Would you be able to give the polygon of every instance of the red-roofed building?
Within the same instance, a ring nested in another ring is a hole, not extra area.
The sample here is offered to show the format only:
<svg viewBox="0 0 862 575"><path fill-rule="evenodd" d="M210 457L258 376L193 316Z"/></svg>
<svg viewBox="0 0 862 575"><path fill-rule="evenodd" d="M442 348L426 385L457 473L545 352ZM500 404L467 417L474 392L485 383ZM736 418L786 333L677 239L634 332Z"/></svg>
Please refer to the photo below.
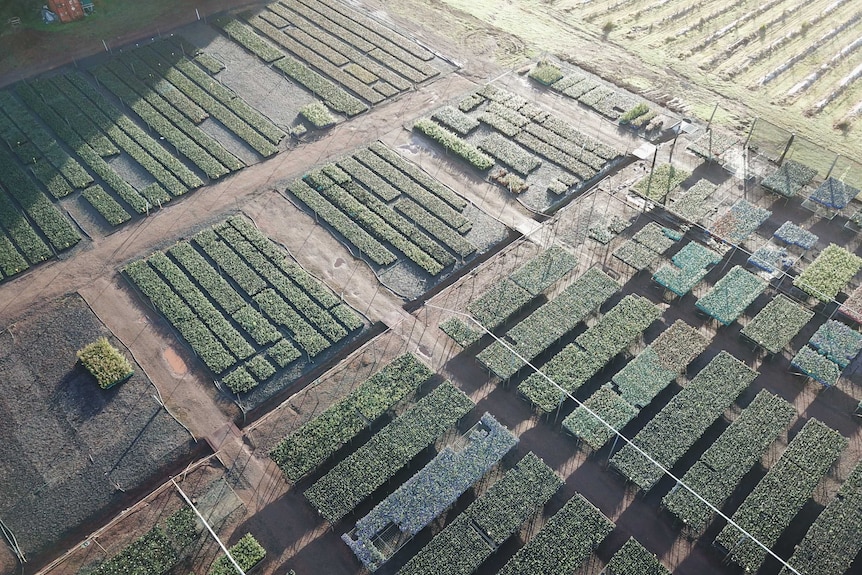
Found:
<svg viewBox="0 0 862 575"><path fill-rule="evenodd" d="M48 8L57 15L61 22L65 23L80 19L84 17L84 12L80 0L48 0Z"/></svg>

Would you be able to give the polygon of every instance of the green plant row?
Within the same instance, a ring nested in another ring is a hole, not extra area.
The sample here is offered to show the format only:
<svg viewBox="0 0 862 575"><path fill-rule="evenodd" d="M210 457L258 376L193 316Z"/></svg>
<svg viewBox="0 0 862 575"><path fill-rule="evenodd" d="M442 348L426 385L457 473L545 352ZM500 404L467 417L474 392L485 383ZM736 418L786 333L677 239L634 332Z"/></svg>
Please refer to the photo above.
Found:
<svg viewBox="0 0 862 575"><path fill-rule="evenodd" d="M561 151L555 146L545 142L525 131L522 131L515 135L514 141L530 151L561 167L575 175L580 180L585 181L591 178L595 175L595 171L584 163L570 155Z"/></svg>
<svg viewBox="0 0 862 575"><path fill-rule="evenodd" d="M493 159L476 148L475 146L464 140L452 132L429 119L423 118L414 123L413 128L428 137L442 146L445 150L450 151L463 159L469 164L481 171L489 170L494 164Z"/></svg>
<svg viewBox="0 0 862 575"><path fill-rule="evenodd" d="M705 277L710 267L721 261L721 256L715 252L693 241L689 241L672 259L673 265L666 265L659 269L653 276L654 281L681 297L688 293L691 289Z"/></svg>
<svg viewBox="0 0 862 575"><path fill-rule="evenodd" d="M740 394L759 374L723 350L705 367L634 437L633 443L668 470L676 463L733 402ZM611 463L627 478L644 491L648 491L661 479L663 472L628 444L611 458Z"/></svg>
<svg viewBox="0 0 862 575"><path fill-rule="evenodd" d="M362 253L366 254L376 265L385 266L395 262L398 258L349 217L339 210L302 180L298 179L288 185L287 190L303 203Z"/></svg>
<svg viewBox="0 0 862 575"><path fill-rule="evenodd" d="M432 276L439 274L443 269L443 265L433 258L394 228L385 220L358 200L342 187L335 185L318 191L340 210L348 214L358 224L379 240L387 242Z"/></svg>
<svg viewBox="0 0 862 575"><path fill-rule="evenodd" d="M92 183L93 179L78 162L66 153L59 145L53 136L42 127L30 112L23 106L7 91L1 91L0 96L0 106L26 137L31 142L41 151L43 155L65 178L75 189L83 189Z"/></svg>
<svg viewBox="0 0 862 575"><path fill-rule="evenodd" d="M341 69L316 52L276 28L259 17L253 16L248 21L253 27L274 42L294 55L300 60L319 70L337 84L345 87L364 100L374 105L383 101L385 97Z"/></svg>
<svg viewBox="0 0 862 575"><path fill-rule="evenodd" d="M573 125L562 118L553 114L549 114L541 121L541 125L569 142L577 147L581 147L606 161L610 161L622 155L620 151L610 147L599 140L576 129Z"/></svg>
<svg viewBox="0 0 862 575"><path fill-rule="evenodd" d="M744 199L739 199L723 214L712 224L710 231L713 234L734 244L739 245L758 229L767 220L773 212L750 203Z"/></svg>
<svg viewBox="0 0 862 575"><path fill-rule="evenodd" d="M329 107L336 111L341 112L349 116L354 116L368 110L367 106L336 84L325 78L292 56L287 56L280 50L270 44L254 32L252 28L232 18L219 18L214 22L231 38L244 46L263 60L268 63L274 62L276 67L315 95L323 99Z"/></svg>
<svg viewBox="0 0 862 575"><path fill-rule="evenodd" d="M708 339L682 320L677 320L631 361L626 364L612 379L617 391L624 400L636 407L641 408L650 404L656 396L684 371L691 361L707 348Z"/></svg>
<svg viewBox="0 0 862 575"><path fill-rule="evenodd" d="M158 52L167 63L179 70L230 110L270 142L276 145L285 137L286 133L235 93L224 86L219 82L214 82L212 77L204 71L192 61L179 54L173 45L167 42L161 42L150 45L150 48Z"/></svg>
<svg viewBox="0 0 862 575"><path fill-rule="evenodd" d="M538 62L529 72L528 77L545 86L549 86L563 78L563 74L558 66L551 62L542 60Z"/></svg>
<svg viewBox="0 0 862 575"><path fill-rule="evenodd" d="M79 350L76 355L85 369L95 377L99 386L104 389L108 388L117 383L128 379L133 373L132 365L105 337L101 337Z"/></svg>
<svg viewBox="0 0 862 575"><path fill-rule="evenodd" d="M795 414L794 407L778 396L762 389L753 400L687 472L682 478L683 482L719 509L774 441L785 429ZM700 534L705 530L713 516L713 511L682 486L678 486L663 498L663 505L695 533Z"/></svg>
<svg viewBox="0 0 862 575"><path fill-rule="evenodd" d="M498 117L508 123L520 129L524 129L531 123L531 119L519 112L519 109L525 100L518 98L517 102L509 98L502 102L494 101L485 109L485 113Z"/></svg>
<svg viewBox="0 0 862 575"><path fill-rule="evenodd" d="M840 575L848 571L855 557L862 548L862 540L858 536L862 529L862 463L855 466L837 494L816 519L800 544L796 548L788 563L801 573L819 573L825 575ZM784 567L780 575L790 575L790 571Z"/></svg>
<svg viewBox="0 0 862 575"><path fill-rule="evenodd" d="M799 305L782 294L777 294L747 325L742 328L741 333L771 353L778 354L794 338L815 314L811 311Z"/></svg>
<svg viewBox="0 0 862 575"><path fill-rule="evenodd" d="M696 307L725 325L730 325L742 314L765 289L767 285L766 281L739 266L734 266L703 296L696 301Z"/></svg>
<svg viewBox="0 0 862 575"><path fill-rule="evenodd" d="M785 451L732 516L733 521L768 547L772 547L813 493L817 485L847 445L849 440L812 417L790 443ZM752 572L757 571L767 556L766 551L729 523L718 535L715 542L726 548L733 561Z"/></svg>
<svg viewBox="0 0 862 575"><path fill-rule="evenodd" d="M267 158L278 152L278 148L259 133L250 125L232 110L223 104L213 95L209 89L200 86L174 65L175 63L161 55L160 51L152 47L148 46L136 50L136 55L154 69L161 70L162 77L186 95L262 156ZM210 79L211 85L216 83Z"/></svg>
<svg viewBox="0 0 862 575"><path fill-rule="evenodd" d="M832 386L837 383L841 373L841 368L837 363L806 345L800 349L791 361L791 366L798 369L802 372L825 386Z"/></svg>
<svg viewBox="0 0 862 575"><path fill-rule="evenodd" d="M713 129L709 129L695 141L685 148L694 154L710 161L721 156L730 149L740 143L740 139L736 134L720 131ZM785 164L791 160L785 160Z"/></svg>
<svg viewBox="0 0 862 575"><path fill-rule="evenodd" d="M381 177L351 156L348 156L337 161L336 165L356 182L361 184L373 193L383 202L389 202L399 197L402 193Z"/></svg>
<svg viewBox="0 0 862 575"><path fill-rule="evenodd" d="M328 107L335 111L352 117L368 110L368 106L333 82L314 71L304 64L292 57L285 57L275 62L274 66L290 78L324 101Z"/></svg>
<svg viewBox="0 0 862 575"><path fill-rule="evenodd" d="M541 160L525 150L510 140L496 133L493 133L483 139L478 144L478 148L493 157L499 162L513 170L522 176L526 176L541 165Z"/></svg>
<svg viewBox="0 0 862 575"><path fill-rule="evenodd" d="M253 296L268 287L267 282L256 272L237 254L221 240L213 229L209 228L200 232L194 236L194 242L216 263L220 270L234 280L243 292L249 296Z"/></svg>
<svg viewBox="0 0 862 575"><path fill-rule="evenodd" d="M700 179L692 186L674 199L668 206L668 211L677 216L692 223L697 223L710 212L710 203L706 200L716 192L717 186L704 179Z"/></svg>
<svg viewBox="0 0 862 575"><path fill-rule="evenodd" d="M335 49L327 43L320 40L296 26L288 26L282 30L276 30L291 37L295 41L323 57L332 64L340 68L347 72L347 66L351 60L341 51ZM264 16L271 12L267 11L248 18L249 22L255 27L254 20L263 19L267 24L271 26L269 31L280 28L267 20ZM362 78L362 73L351 73L352 76L366 84L373 84L378 78L372 74L370 78ZM303 20L294 16L290 19L296 22ZM290 12L286 8L285 12ZM277 3L276 6L282 6Z"/></svg>
<svg viewBox="0 0 862 575"><path fill-rule="evenodd" d="M558 408L565 399L565 394L545 378L549 378L569 394L574 394L606 364L595 356L585 351L574 344L569 344L546 363L541 369L544 376L538 373L533 373L518 386L518 392L544 413L549 413Z"/></svg>
<svg viewBox="0 0 862 575"><path fill-rule="evenodd" d="M639 271L643 270L649 267L660 257L659 253L642 244L630 239L621 245L613 252L613 256L628 265Z"/></svg>
<svg viewBox="0 0 862 575"><path fill-rule="evenodd" d="M660 563L657 557L646 549L634 538L630 537L619 551L612 556L605 569L606 575L671 575L670 571Z"/></svg>
<svg viewBox="0 0 862 575"><path fill-rule="evenodd" d="M8 194L16 200L23 210L49 241L56 251L61 251L71 247L79 242L81 237L72 225L57 208L41 191L28 175L18 167L14 160L6 150L1 150L0 155L0 181ZM9 213L9 218L14 220L17 209ZM22 249L27 253L27 249L19 243ZM45 257L51 257L49 252Z"/></svg>
<svg viewBox="0 0 862 575"><path fill-rule="evenodd" d="M116 555L98 565L90 575L164 575L174 568L187 553L188 546L197 539L199 530L193 510L184 508L166 518L164 526L156 526L126 547Z"/></svg>
<svg viewBox="0 0 862 575"><path fill-rule="evenodd" d="M472 117L451 106L444 106L433 113L431 118L435 121L450 129L461 136L465 136L475 130L479 125L479 121Z"/></svg>
<svg viewBox="0 0 862 575"><path fill-rule="evenodd" d="M668 228L663 227L654 222L650 222L632 236L632 240L641 244L658 253L663 253L673 246L676 241L680 238L680 234Z"/></svg>
<svg viewBox="0 0 862 575"><path fill-rule="evenodd" d="M251 533L247 533L235 544L231 546L228 550L231 556L245 573L246 573L266 557L266 551ZM222 555L217 558L208 571L208 575L235 575L236 569L227 557Z"/></svg>
<svg viewBox="0 0 862 575"><path fill-rule="evenodd" d="M564 483L559 476L537 456L530 452L519 461L517 465L492 486L485 494L473 503L465 512L473 521L475 526L479 528L498 546L507 540L533 512L542 507Z"/></svg>
<svg viewBox="0 0 862 575"><path fill-rule="evenodd" d="M398 33L398 32L339 2L323 1L302 2L309 6L327 6L327 11L314 8L335 22L353 32L371 40L377 45L391 51L393 55L398 56L402 55L399 49L411 55L421 61L430 61L434 59L434 54L420 45Z"/></svg>
<svg viewBox="0 0 862 575"><path fill-rule="evenodd" d="M118 226L130 220L131 216L124 208L99 185L93 185L82 191L82 197L108 221L113 226Z"/></svg>
<svg viewBox="0 0 862 575"><path fill-rule="evenodd" d="M324 103L316 101L304 106L300 110L299 115L308 122L315 128L322 129L330 127L335 124L335 119L329 111Z"/></svg>
<svg viewBox="0 0 862 575"><path fill-rule="evenodd" d="M224 346L239 360L244 360L255 354L255 349L248 342L245 337L236 330L219 310L215 307L201 290L193 283L182 269L178 266L163 252L156 252L146 260L187 304L207 326Z"/></svg>
<svg viewBox="0 0 862 575"><path fill-rule="evenodd" d="M413 222L431 236L453 251L461 258L465 258L476 251L476 247L462 236L416 201L408 198L402 198L394 204L394 209Z"/></svg>
<svg viewBox="0 0 862 575"><path fill-rule="evenodd" d="M565 154L589 167L591 171L585 174L590 177L605 167L608 161L604 158L599 156L587 149L583 144L579 145L562 137L557 133L549 129L538 123L533 122L525 126L525 131L531 135L537 138L546 144L553 146Z"/></svg>
<svg viewBox="0 0 862 575"><path fill-rule="evenodd" d="M692 174L688 171L677 168L669 164L660 164L652 169L650 173L646 175L635 184L631 189L643 197L647 199L663 203L667 203L667 197L684 181Z"/></svg>
<svg viewBox="0 0 862 575"><path fill-rule="evenodd" d="M211 20L212 24L224 31L227 36L244 47L267 63L271 63L283 58L284 54L279 50L264 40L247 26L238 21L232 17L224 16Z"/></svg>
<svg viewBox="0 0 862 575"><path fill-rule="evenodd" d="M38 181L42 183L52 196L59 199L72 193L73 188L63 176L49 161L36 146L14 123L7 115L0 112L0 137L18 158L22 164L29 168ZM1 92L10 100L14 100L7 92ZM0 106L4 105L0 101Z"/></svg>
<svg viewBox="0 0 862 575"><path fill-rule="evenodd" d="M578 569L598 546L614 529L614 523L579 493L575 493L558 512L553 515L534 537L509 560L499 573L501 575L522 575L526 573L569 573Z"/></svg>
<svg viewBox="0 0 862 575"><path fill-rule="evenodd" d="M547 380L546 376L568 393L573 394L604 366L608 361L627 347L660 315L658 308L640 296L628 295L598 321L576 339L577 345L571 344L551 359L541 370L544 374L534 373L519 385L519 391L538 408L545 412L550 412L557 408L565 398L565 394Z"/></svg>
<svg viewBox="0 0 862 575"><path fill-rule="evenodd" d="M244 217L238 215L230 217L227 221L238 230L262 253L268 257L280 270L299 286L320 305L326 309L340 308L344 307L340 299L316 279L297 264L287 260L285 251L266 236L256 227ZM356 317L344 323L352 331L351 325L362 324L360 318Z"/></svg>
<svg viewBox="0 0 862 575"><path fill-rule="evenodd" d="M225 65L221 61L211 54L202 51L194 55L188 53L187 57L191 58L207 72L212 75L215 75L225 69Z"/></svg>
<svg viewBox="0 0 862 575"><path fill-rule="evenodd" d="M543 292L573 269L578 263L577 258L569 252L558 246L552 246L535 257L510 275L510 279L528 291L533 295L537 295ZM601 284L606 274L598 275L594 272L589 271L584 274L592 281L596 281Z"/></svg>
<svg viewBox="0 0 862 575"><path fill-rule="evenodd" d="M297 429L280 442L269 454L289 480L294 482L316 468L342 446L358 434L368 423L376 420L404 398L413 393L434 374L411 354L405 354L395 359L374 375L361 384L343 399Z"/></svg>
<svg viewBox="0 0 862 575"><path fill-rule="evenodd" d="M575 339L576 343L587 352L593 355L601 362L605 363L621 352L629 345L661 315L661 310L645 298L632 294L626 296L597 322Z"/></svg>
<svg viewBox="0 0 862 575"><path fill-rule="evenodd" d="M794 281L794 286L798 287L819 300L825 302L832 301L862 267L862 258L861 258L834 244L829 244L818 256Z"/></svg>
<svg viewBox="0 0 862 575"><path fill-rule="evenodd" d="M139 260L126 266L125 271L129 278L175 328L201 359L214 373L219 374L230 368L236 361L235 357L223 346L208 327L199 319L195 313L148 264L145 260Z"/></svg>
<svg viewBox="0 0 862 575"><path fill-rule="evenodd" d="M468 347L479 340L483 334L480 330L476 329L469 325L459 318L452 317L439 324L439 329L459 345L464 348Z"/></svg>
<svg viewBox="0 0 862 575"><path fill-rule="evenodd" d="M448 382L444 383L378 432L365 444L337 465L305 492L305 496L320 513L332 524L338 521L385 483L422 451L432 444L438 436L451 427L474 407L473 401Z"/></svg>
<svg viewBox="0 0 862 575"><path fill-rule="evenodd" d="M414 81L419 82L439 73L436 69L422 61L434 57L424 49L395 32L354 11L347 11L333 4L314 2L301 2L324 18L316 17L314 21L338 37L345 37L345 32L350 35L350 39L363 38L360 49ZM296 1L288 5L296 11L300 6ZM413 53L422 53L422 58L416 57ZM310 10L303 10L302 14L308 14Z"/></svg>
<svg viewBox="0 0 862 575"><path fill-rule="evenodd" d="M331 22L318 13L300 4L293 3L293 11L282 4L268 4L268 12L261 13L263 17L276 13L291 25L285 32L312 49L319 47L327 47L323 52L339 54L350 62L344 67L345 71L367 84L372 84L382 79L386 84L378 83L373 87L388 97L411 88L411 82L364 54L371 49L361 51L354 47L366 42L347 30L341 29L336 34L326 30L333 28ZM393 91L385 94L381 88L385 85L389 85ZM301 11L302 17L298 16Z"/></svg>
<svg viewBox="0 0 862 575"><path fill-rule="evenodd" d="M817 175L817 170L791 160L785 160L780 167L760 182L762 186L779 194L786 197L791 197L795 195Z"/></svg>
<svg viewBox="0 0 862 575"><path fill-rule="evenodd" d="M836 363L842 369L848 367L862 349L862 334L846 324L830 319L819 327L810 339L809 344L820 353Z"/></svg>
<svg viewBox="0 0 862 575"><path fill-rule="evenodd" d="M233 314L247 303L234 289L189 242L180 242L169 249L167 252L186 272L196 282L212 301L216 303L226 314Z"/></svg>
<svg viewBox="0 0 862 575"><path fill-rule="evenodd" d="M534 296L508 278L504 278L493 285L482 295L468 304L466 309L486 328L492 331L503 325L506 321L533 299Z"/></svg>
<svg viewBox="0 0 862 575"><path fill-rule="evenodd" d="M531 452L481 496L468 506L466 510L408 562L398 573L402 575L438 574L441 565L446 565L446 572L453 575L469 575L487 559L493 551L519 529L523 522L544 505L562 485L562 480L541 460Z"/></svg>
<svg viewBox="0 0 862 575"><path fill-rule="evenodd" d="M310 357L314 357L330 347L331 343L312 326L290 305L273 289L267 288L254 296L254 301L262 312L273 322L277 325L283 327L289 331L294 341L302 347Z"/></svg>
<svg viewBox="0 0 862 575"><path fill-rule="evenodd" d="M268 360L280 369L284 368L294 361L300 358L302 354L288 339L282 339L275 342L270 348L266 350L266 356Z"/></svg>
<svg viewBox="0 0 862 575"><path fill-rule="evenodd" d="M81 109L87 109L90 120L120 148L142 167L173 196L185 195L189 188L164 165L171 166L198 188L203 182L178 160L172 156L146 133L97 94L95 101L79 90L86 90L92 94L96 91L78 74L54 78L52 82L56 89L62 91L73 105ZM156 198L148 198L152 204L169 201L171 196L164 194Z"/></svg>
<svg viewBox="0 0 862 575"><path fill-rule="evenodd" d="M230 223L225 222L214 227L219 236L237 253L262 277L282 295L294 308L304 316L322 333L333 342L338 342L348 335L348 331L335 320L329 311L314 300L263 253L261 252L234 227Z"/></svg>
<svg viewBox="0 0 862 575"><path fill-rule="evenodd" d="M143 150L137 153L146 159L146 153L164 167L160 170L158 165L148 160L156 171L153 175L175 195L182 195L182 185L192 190L204 185L201 179L181 161L165 149L153 138L113 105L86 80L82 74L71 74L64 77L70 84L75 86L85 98L81 98L77 92L71 91L71 96L80 106L94 104L98 111L93 110L91 116L107 134L112 135L120 131ZM170 176L181 181L181 186L171 182ZM165 168L168 173L161 173Z"/></svg>
<svg viewBox="0 0 862 575"><path fill-rule="evenodd" d="M490 112L490 107L478 115L478 120L482 123L490 127L499 132L506 137L513 138L521 132L521 127L507 120L504 116Z"/></svg>
<svg viewBox="0 0 862 575"><path fill-rule="evenodd" d="M620 430L639 413L639 409L633 406L615 392L610 384L604 384L583 403L592 413L588 412L583 406L579 406L567 417L563 421L562 425L564 429L587 444L594 450L600 449L610 438L614 436L614 432L592 414L596 414L615 429Z"/></svg>
<svg viewBox="0 0 862 575"><path fill-rule="evenodd" d="M33 90L40 103L47 106L53 114L57 114L68 127L95 150L103 158L113 157L121 152L111 140L98 129L86 113L73 104L60 92L55 88L51 79L44 78L35 80L26 84L29 88ZM33 108L33 103L24 97L26 103ZM18 84L15 88L21 94L20 88L22 84ZM37 108L37 113L44 117L43 112ZM52 126L55 132L58 130Z"/></svg>
<svg viewBox="0 0 862 575"><path fill-rule="evenodd" d="M409 197L461 234L468 233L472 226L472 222L461 213L464 207L452 207L455 202L447 195L441 199L439 186L433 188L429 185L421 185L401 167L403 160L399 161L393 156L394 152L387 152L380 145L355 152L352 156L387 181L404 195Z"/></svg>
<svg viewBox="0 0 862 575"><path fill-rule="evenodd" d="M0 279L13 276L24 271L29 268L27 262L12 243L8 236L4 233L0 232ZM0 224L4 218L0 215Z"/></svg>
<svg viewBox="0 0 862 575"><path fill-rule="evenodd" d="M637 118L639 118L647 114L650 110L649 106L644 102L640 102L621 115L618 120L621 125L627 125Z"/></svg>
<svg viewBox="0 0 862 575"><path fill-rule="evenodd" d="M231 317L258 345L263 346L280 341L283 335L257 309L247 304L231 314Z"/></svg>
<svg viewBox="0 0 862 575"><path fill-rule="evenodd" d="M590 268L555 298L542 306L507 332L507 337L512 343L515 352L526 360L531 361L566 334L573 330L578 324L605 302L620 288L619 284L598 268ZM495 342L477 355L478 361L502 379L508 379L524 366L520 359L499 342ZM530 261L510 278L514 279L519 272L536 269L533 263L540 260L548 266L548 258L542 257L555 248L552 248Z"/></svg>
<svg viewBox="0 0 862 575"><path fill-rule="evenodd" d="M113 61L104 67L92 71L97 80L136 112L146 124L155 130L211 179L217 179L242 168L244 164L227 151L210 136L195 126L158 93L149 89L120 67L118 61Z"/></svg>
<svg viewBox="0 0 862 575"><path fill-rule="evenodd" d="M221 378L222 383L226 385L230 390L236 394L245 393L251 391L261 383L274 376L277 370L267 358L269 354L260 354L254 356L243 364L238 366L232 371ZM301 356L302 355L294 347L294 352L288 356L293 358L286 363ZM287 340L279 340L285 342Z"/></svg>
<svg viewBox="0 0 862 575"><path fill-rule="evenodd" d="M56 133L64 140L93 171L99 177L128 205L138 214L146 213L148 209L148 202L127 182L123 179L102 159L102 155L83 137L66 122L67 114L72 110L65 110L61 102L54 102L50 104L42 100L42 97L35 87L19 81L15 89L22 98L48 125ZM59 106L58 111L52 106ZM107 137L103 139L108 142Z"/></svg>
<svg viewBox="0 0 862 575"><path fill-rule="evenodd" d="M0 188L0 223L5 229L9 239L25 258L29 264L34 265L50 258L52 253L49 247L39 236L30 224L8 196L6 191ZM14 249L9 252L7 257L10 267L3 272L7 275L14 275L10 270L19 268L18 264L12 264L17 260ZM18 271L23 271L28 267L26 263Z"/></svg>
<svg viewBox="0 0 862 575"><path fill-rule="evenodd" d="M436 241L427 235L412 222L361 186L352 181L344 185L344 189L360 202L391 226L394 230L401 234L441 266L441 270L456 263L455 258ZM444 237L448 233L460 239L462 243L468 243L446 226L443 232ZM437 229L433 225L429 225L433 230ZM429 214L428 218L433 218Z"/></svg>
<svg viewBox="0 0 862 575"><path fill-rule="evenodd" d="M478 93L473 93L468 95L459 102L457 107L461 112L468 113L474 111L481 105L486 102L485 97Z"/></svg>
<svg viewBox="0 0 862 575"><path fill-rule="evenodd" d="M460 214L467 207L468 203L462 196L430 175L417 165L409 161L399 154L378 140L369 145L370 150L406 174L424 188L448 204ZM463 228L465 222L461 222L457 227L463 233L469 230ZM416 201L422 201L417 196Z"/></svg>

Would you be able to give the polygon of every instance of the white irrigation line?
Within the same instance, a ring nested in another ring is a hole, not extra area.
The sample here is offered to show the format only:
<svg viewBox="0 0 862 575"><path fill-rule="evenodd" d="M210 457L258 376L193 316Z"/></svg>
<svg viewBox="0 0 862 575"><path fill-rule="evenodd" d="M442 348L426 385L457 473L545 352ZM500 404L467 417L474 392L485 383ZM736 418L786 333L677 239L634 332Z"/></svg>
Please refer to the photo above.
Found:
<svg viewBox="0 0 862 575"><path fill-rule="evenodd" d="M220 547L239 575L245 575L245 573L241 567L233 557L220 539L203 516L177 483L172 476L171 481L184 500L191 508Z"/></svg>
<svg viewBox="0 0 862 575"><path fill-rule="evenodd" d="M696 492L657 461L626 437L617 429L562 387L518 353L508 344L483 326L480 322L473 318L470 314L434 305L426 302L426 306L436 309L456 314L467 318L485 333L491 335L497 343L501 344L512 354L555 387L566 396L575 401L577 407L585 409L590 415L599 421L638 453L683 487L703 503L754 542L788 569L795 575L803 575L780 557L768 547L726 515L719 509Z"/></svg>

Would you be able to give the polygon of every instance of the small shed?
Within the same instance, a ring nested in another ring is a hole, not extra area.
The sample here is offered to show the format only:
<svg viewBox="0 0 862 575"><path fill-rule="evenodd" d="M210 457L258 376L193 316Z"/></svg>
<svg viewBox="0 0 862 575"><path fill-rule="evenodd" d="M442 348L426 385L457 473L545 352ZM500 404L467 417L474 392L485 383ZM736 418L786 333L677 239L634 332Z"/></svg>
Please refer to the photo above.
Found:
<svg viewBox="0 0 862 575"><path fill-rule="evenodd" d="M48 0L48 8L57 15L62 23L68 23L80 19L84 17L84 11L82 6L80 0Z"/></svg>

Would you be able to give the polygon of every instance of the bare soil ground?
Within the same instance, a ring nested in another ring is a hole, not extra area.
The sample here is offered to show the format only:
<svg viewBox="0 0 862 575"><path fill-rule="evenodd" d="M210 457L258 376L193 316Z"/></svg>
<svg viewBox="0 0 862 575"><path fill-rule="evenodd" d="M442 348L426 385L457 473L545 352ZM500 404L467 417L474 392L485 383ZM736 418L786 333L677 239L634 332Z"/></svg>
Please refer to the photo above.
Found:
<svg viewBox="0 0 862 575"><path fill-rule="evenodd" d="M2 422L2 507L0 513L26 555L34 559L57 552L57 541L80 532L81 526L96 524L107 510L129 501L169 467L192 456L192 442L188 432L157 403L151 383L139 365L134 362L135 374L130 380L109 390L101 390L90 375L76 364L75 351L101 336L112 336L78 295L69 295L20 317L4 333L3 355L0 359L0 379L3 383Z"/></svg>

